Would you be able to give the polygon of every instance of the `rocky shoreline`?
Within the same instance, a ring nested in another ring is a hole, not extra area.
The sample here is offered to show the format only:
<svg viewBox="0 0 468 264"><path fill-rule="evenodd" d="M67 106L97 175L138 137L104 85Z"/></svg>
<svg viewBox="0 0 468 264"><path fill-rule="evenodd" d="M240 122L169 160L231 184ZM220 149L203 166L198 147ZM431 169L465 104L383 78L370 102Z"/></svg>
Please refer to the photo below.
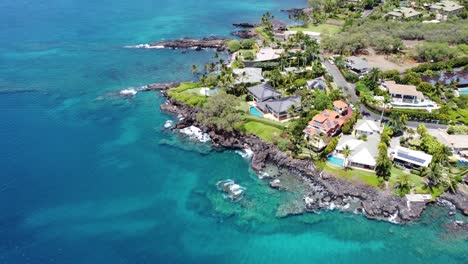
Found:
<svg viewBox="0 0 468 264"><path fill-rule="evenodd" d="M229 39L228 38L211 36L213 37L207 37L199 39L189 38L183 38L174 40L170 40L154 42L147 44L142 44L131 46L126 46L126 48L134 48L157 49L161 49L165 48L170 49L191 49L196 50L211 49L215 49L218 51L226 51L226 43Z"/></svg>
<svg viewBox="0 0 468 264"><path fill-rule="evenodd" d="M294 214L318 210L337 208L344 211L351 211L355 213L361 213L369 218L390 221L396 223L406 223L419 219L428 202L409 202L406 198L398 197L387 191L380 191L370 186L358 183L351 183L346 180L337 178L317 169L311 161L294 159L276 148L273 144L267 143L255 136L232 133L228 133L204 126L198 123L195 117L200 110L179 103L169 98L165 103L160 106L161 110L184 118L172 129L182 129L193 125L201 128L210 135L213 147L233 149L251 149L253 153L251 165L255 171L261 172L267 163L272 163L280 168L285 169L292 173L302 176L311 186L309 193L304 197L305 205L301 212L290 212ZM466 195L458 194L447 194L438 199L450 203L467 216L468 208ZM274 188L281 189L281 184L273 183ZM166 89L161 88L162 94L167 97Z"/></svg>

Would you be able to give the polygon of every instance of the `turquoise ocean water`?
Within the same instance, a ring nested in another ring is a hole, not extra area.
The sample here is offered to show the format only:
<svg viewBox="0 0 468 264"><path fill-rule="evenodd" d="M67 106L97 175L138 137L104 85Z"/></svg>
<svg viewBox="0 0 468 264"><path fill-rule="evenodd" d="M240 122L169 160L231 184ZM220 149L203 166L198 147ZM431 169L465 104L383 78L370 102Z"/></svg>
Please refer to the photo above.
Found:
<svg viewBox="0 0 468 264"><path fill-rule="evenodd" d="M279 192L271 189L250 170L248 162L235 152L209 151L205 145L189 144L183 139L161 130L165 120L173 118L160 112L158 106L165 100L154 93L139 94L132 100L109 98L99 101L99 96L105 93L148 83L192 79L189 65L205 63L213 57L213 51L183 53L171 50L124 49L123 46L185 36L228 35L232 28L231 23L243 21L255 22L263 12L302 6L305 1L256 0L220 1L196 0L123 1L55 0L19 1L3 0L0 4L0 263L432 263L467 263L468 244L465 234L448 233L445 228L447 210L431 206L420 222L405 226L367 220L361 216L331 212L279 218L283 204L292 204L301 198L301 192ZM247 187L247 195L239 205L223 199L214 186L217 181L228 177ZM299 178L289 175L288 181L300 186Z"/></svg>

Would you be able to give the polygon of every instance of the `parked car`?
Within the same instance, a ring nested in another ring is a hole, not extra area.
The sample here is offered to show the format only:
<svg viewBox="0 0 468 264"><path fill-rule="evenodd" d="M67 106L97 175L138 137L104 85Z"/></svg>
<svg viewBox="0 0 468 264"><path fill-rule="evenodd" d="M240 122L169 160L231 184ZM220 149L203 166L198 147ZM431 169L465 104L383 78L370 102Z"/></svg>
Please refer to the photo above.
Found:
<svg viewBox="0 0 468 264"><path fill-rule="evenodd" d="M362 110L361 115L367 117L371 115L369 112L363 111Z"/></svg>

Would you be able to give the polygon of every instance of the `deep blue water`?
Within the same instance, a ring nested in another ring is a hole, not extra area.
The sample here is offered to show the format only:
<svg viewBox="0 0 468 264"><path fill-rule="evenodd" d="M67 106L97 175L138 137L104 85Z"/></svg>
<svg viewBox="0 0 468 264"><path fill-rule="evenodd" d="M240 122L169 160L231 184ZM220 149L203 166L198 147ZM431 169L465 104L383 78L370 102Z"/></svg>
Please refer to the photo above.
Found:
<svg viewBox="0 0 468 264"><path fill-rule="evenodd" d="M467 263L468 241L446 232L442 225L446 220L444 209L431 207L420 222L406 227L366 219L360 216L330 212L283 218L276 217L281 204L296 201L301 194L274 191L252 173L246 160L234 152L208 152L205 146L188 144L182 139L161 129L166 120L172 118L159 111L159 104L165 100L154 93L138 94L133 100L111 98L99 99L101 95L124 88L155 82L192 79L189 65L205 63L213 57L213 51L183 53L179 51L124 49L123 46L185 36L228 35L233 22L245 21L254 22L266 11L276 11L283 7L301 6L306 1L254 0L227 1L189 0L132 1L48 0L24 1L2 0L0 7L0 263L286 263ZM225 201L214 186L217 180L232 178L248 188L242 205Z"/></svg>

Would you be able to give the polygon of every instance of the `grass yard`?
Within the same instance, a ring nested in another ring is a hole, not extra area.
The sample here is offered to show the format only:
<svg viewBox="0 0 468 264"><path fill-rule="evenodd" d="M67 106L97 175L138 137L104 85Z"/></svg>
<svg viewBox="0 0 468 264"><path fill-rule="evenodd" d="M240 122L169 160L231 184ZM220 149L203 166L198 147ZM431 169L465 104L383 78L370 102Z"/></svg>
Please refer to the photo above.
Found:
<svg viewBox="0 0 468 264"><path fill-rule="evenodd" d="M308 25L302 26L290 27L289 30L296 31L306 31L319 32L323 34L325 33L334 34L340 32L341 28L341 27L334 25L326 24L322 24L316 25L310 24Z"/></svg>
<svg viewBox="0 0 468 264"><path fill-rule="evenodd" d="M179 87L173 88L171 88L168 92L168 96L178 101L194 107L203 107L203 104L207 101L207 97L200 95L199 83L181 83Z"/></svg>
<svg viewBox="0 0 468 264"><path fill-rule="evenodd" d="M342 167L339 167L326 163L324 170L329 173L335 176L335 177L339 177L354 181L359 181L366 184L374 187L378 187L378 179L374 172L371 172L349 168L345 171Z"/></svg>
<svg viewBox="0 0 468 264"><path fill-rule="evenodd" d="M245 122L244 126L246 130L247 133L255 135L268 142L273 142L273 140L280 137L283 132L283 130L276 127L272 126L252 120L249 120Z"/></svg>
<svg viewBox="0 0 468 264"><path fill-rule="evenodd" d="M395 184L397 179L399 175L407 174L409 175L409 179L411 183L414 187L414 192L417 193L427 193L427 191L423 190L424 185L424 181L423 180L420 176L412 174L413 173L407 173L402 170L398 168L393 167L392 170L392 175L390 178L389 183L391 188L396 185Z"/></svg>

